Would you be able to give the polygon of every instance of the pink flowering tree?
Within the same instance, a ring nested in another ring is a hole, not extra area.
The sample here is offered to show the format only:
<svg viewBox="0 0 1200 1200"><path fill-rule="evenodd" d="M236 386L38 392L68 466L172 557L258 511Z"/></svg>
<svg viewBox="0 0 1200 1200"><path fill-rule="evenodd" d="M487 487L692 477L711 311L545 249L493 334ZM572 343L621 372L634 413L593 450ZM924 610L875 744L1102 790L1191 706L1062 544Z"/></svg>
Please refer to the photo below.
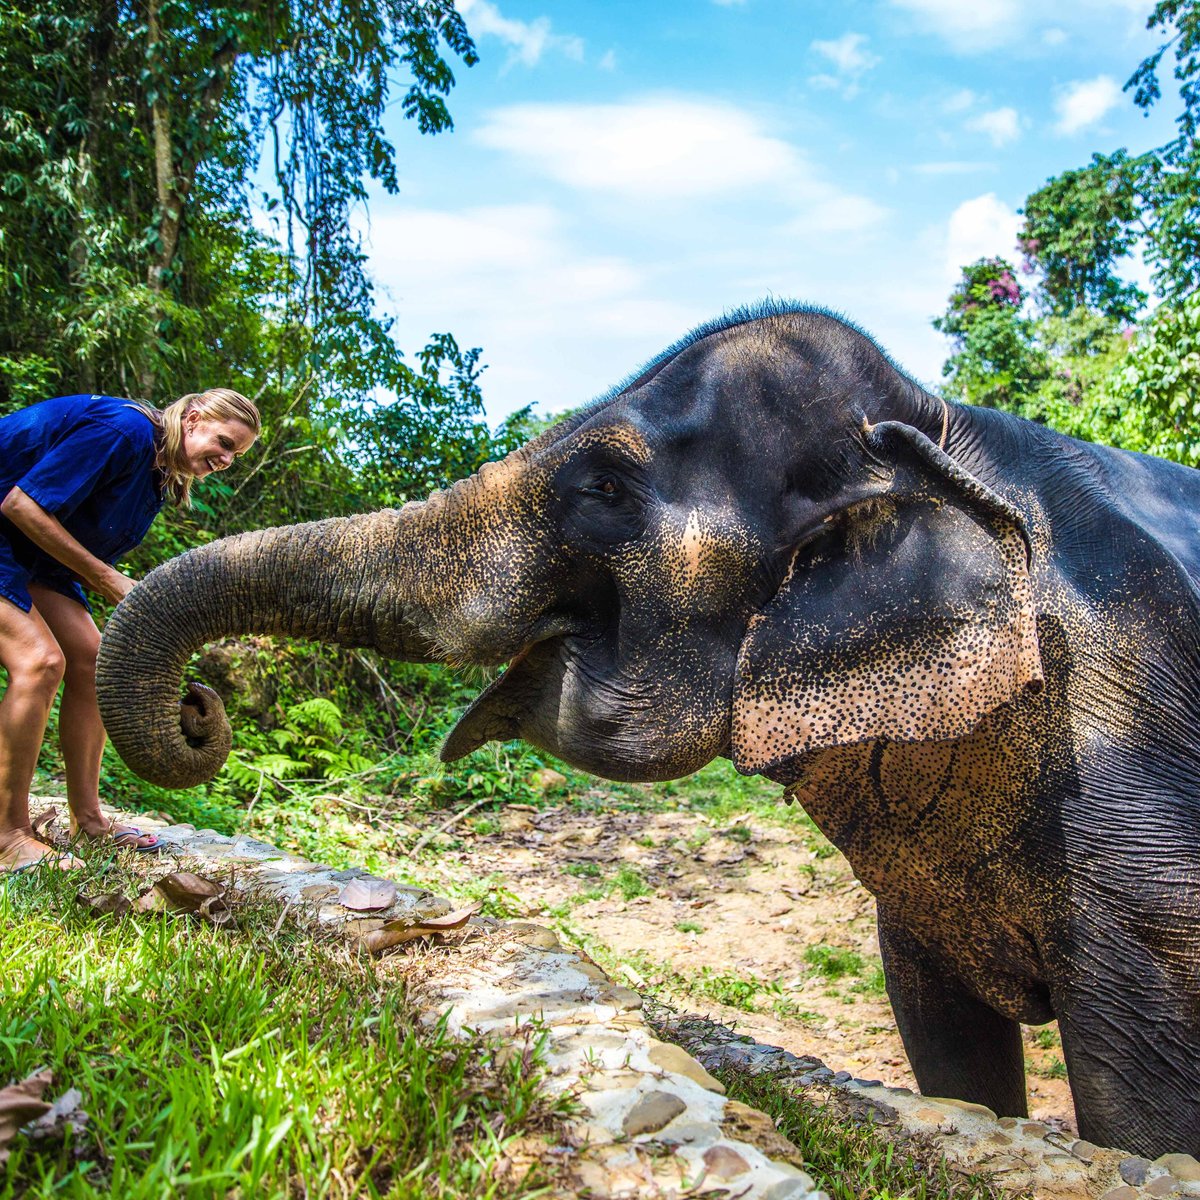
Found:
<svg viewBox="0 0 1200 1200"><path fill-rule="evenodd" d="M1002 258L987 258L963 268L962 278L951 294L946 313L933 322L935 328L950 337L953 350L943 369L946 395L958 400L1020 412L1045 378L1049 369L1044 355L1035 344L1031 320L1022 313L1025 295L1013 266Z"/></svg>

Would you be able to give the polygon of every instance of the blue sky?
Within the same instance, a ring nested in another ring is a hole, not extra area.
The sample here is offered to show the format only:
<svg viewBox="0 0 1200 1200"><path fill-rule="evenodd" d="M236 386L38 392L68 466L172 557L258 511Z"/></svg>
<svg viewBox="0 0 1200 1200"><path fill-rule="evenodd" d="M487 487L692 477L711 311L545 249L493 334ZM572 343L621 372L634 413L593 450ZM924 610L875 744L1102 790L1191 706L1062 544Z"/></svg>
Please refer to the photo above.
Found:
<svg viewBox="0 0 1200 1200"><path fill-rule="evenodd" d="M396 315L399 343L411 353L434 331L450 330L464 345L483 348L485 404L493 422L526 402L553 413L603 392L697 324L769 296L829 306L864 327L916 379L936 384L947 344L928 324L942 309L961 265L985 254L1014 255L1017 208L1048 177L1123 145L1136 152L1167 140L1175 110L1173 94L1147 119L1120 89L1158 38L1144 30L1151 3L1131 0L595 0L459 0L482 60L474 69L458 68L450 102L455 132L425 139L393 109L402 192L373 196L364 233L382 309Z"/></svg>

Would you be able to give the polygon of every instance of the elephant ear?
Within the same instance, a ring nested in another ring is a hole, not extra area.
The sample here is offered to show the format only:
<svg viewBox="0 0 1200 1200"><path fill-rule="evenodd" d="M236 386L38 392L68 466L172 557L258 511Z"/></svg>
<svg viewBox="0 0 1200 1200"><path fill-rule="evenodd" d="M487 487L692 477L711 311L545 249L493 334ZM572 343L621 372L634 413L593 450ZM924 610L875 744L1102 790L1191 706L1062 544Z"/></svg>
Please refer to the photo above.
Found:
<svg viewBox="0 0 1200 1200"><path fill-rule="evenodd" d="M732 753L738 771L755 774L811 751L881 739L902 742L951 739L967 734L988 712L1043 683L1029 570L1030 544L1022 515L911 426L883 421L863 428L879 487L827 519L822 536L797 550L779 592L751 620L739 653L733 709Z"/></svg>

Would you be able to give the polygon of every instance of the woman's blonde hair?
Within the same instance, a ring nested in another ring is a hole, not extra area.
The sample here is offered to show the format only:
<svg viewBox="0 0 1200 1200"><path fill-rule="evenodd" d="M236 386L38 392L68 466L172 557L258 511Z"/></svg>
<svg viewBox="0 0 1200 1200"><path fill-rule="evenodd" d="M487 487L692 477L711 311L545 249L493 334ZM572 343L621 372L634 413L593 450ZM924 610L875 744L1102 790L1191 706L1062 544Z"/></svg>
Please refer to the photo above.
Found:
<svg viewBox="0 0 1200 1200"><path fill-rule="evenodd" d="M184 419L187 413L195 410L202 420L237 420L249 427L257 438L261 431L261 417L255 404L240 393L228 388L214 388L203 392L185 395L162 410L140 405L160 431L155 464L163 476L164 488L176 503L184 507L190 507L190 493L194 477L187 468L183 447L184 433Z"/></svg>

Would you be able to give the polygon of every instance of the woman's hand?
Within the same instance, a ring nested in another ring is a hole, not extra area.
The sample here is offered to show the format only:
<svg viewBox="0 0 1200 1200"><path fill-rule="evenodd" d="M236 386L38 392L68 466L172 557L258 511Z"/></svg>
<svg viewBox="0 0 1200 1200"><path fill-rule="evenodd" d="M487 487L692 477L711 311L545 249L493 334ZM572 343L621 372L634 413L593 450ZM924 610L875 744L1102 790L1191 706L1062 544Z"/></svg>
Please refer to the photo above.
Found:
<svg viewBox="0 0 1200 1200"><path fill-rule="evenodd" d="M137 582L94 556L73 537L53 515L44 509L15 485L0 503L0 512L42 549L73 572L85 586L103 596L112 603L119 603Z"/></svg>
<svg viewBox="0 0 1200 1200"><path fill-rule="evenodd" d="M136 580L113 568L104 579L97 581L97 589L104 598L115 605L120 603L123 599L136 584Z"/></svg>

